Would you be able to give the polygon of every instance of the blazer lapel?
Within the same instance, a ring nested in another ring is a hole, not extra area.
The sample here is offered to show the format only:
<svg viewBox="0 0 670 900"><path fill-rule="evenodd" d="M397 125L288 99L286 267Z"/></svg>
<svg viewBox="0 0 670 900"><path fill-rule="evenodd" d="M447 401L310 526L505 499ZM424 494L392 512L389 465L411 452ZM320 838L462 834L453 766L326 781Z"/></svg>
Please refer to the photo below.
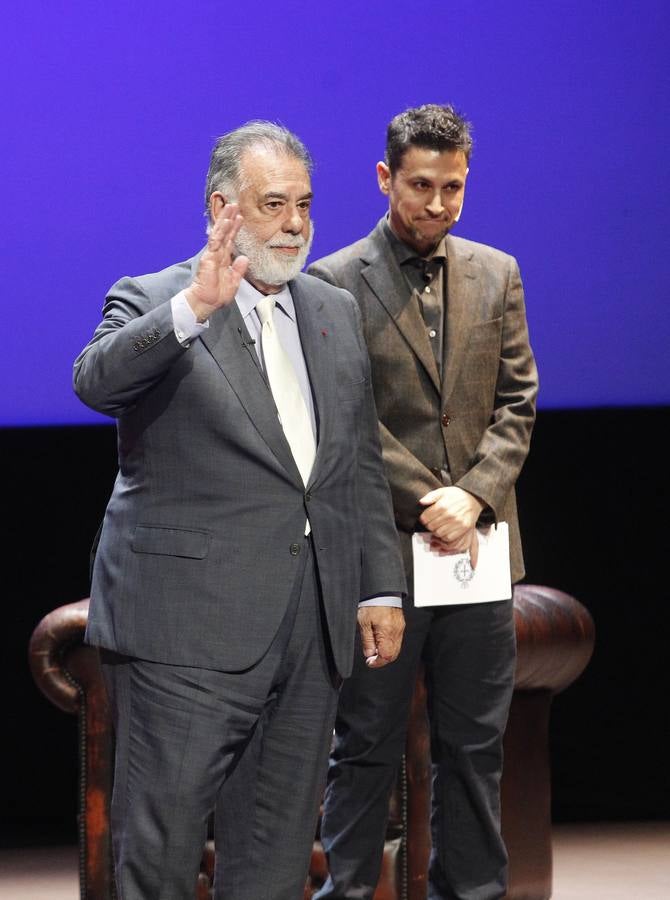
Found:
<svg viewBox="0 0 670 900"><path fill-rule="evenodd" d="M395 323L401 333L426 370L438 393L441 387L439 374L424 322L415 296L405 289L405 279L396 258L383 235L381 222L370 236L374 249L367 260L368 265L362 269L362 276Z"/></svg>
<svg viewBox="0 0 670 900"><path fill-rule="evenodd" d="M249 336L237 304L233 302L229 306L219 309L209 319L209 328L201 335L201 339L217 363L262 438L293 480L301 484L301 478L279 420L272 394L261 368L253 346L249 343Z"/></svg>
<svg viewBox="0 0 670 900"><path fill-rule="evenodd" d="M334 342L331 337L335 334L333 322L328 312L327 304L316 294L312 278L307 286L302 276L298 275L289 285L294 304L301 343L313 395L317 422L317 449L309 484L313 484L318 478L319 466L324 454L332 427L335 409L335 373Z"/></svg>
<svg viewBox="0 0 670 900"><path fill-rule="evenodd" d="M448 236L447 243L448 265L447 270L446 335L444 354L443 376L441 390L443 404L447 403L456 382L457 376L465 356L469 330L477 314L477 290L478 268L473 259L473 252L468 249L462 249Z"/></svg>

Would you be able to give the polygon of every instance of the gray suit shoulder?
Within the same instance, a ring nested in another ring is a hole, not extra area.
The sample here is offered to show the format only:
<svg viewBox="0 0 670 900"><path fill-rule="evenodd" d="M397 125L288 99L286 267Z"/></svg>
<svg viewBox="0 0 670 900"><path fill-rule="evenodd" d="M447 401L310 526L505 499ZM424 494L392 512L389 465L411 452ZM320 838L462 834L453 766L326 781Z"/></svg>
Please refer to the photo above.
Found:
<svg viewBox="0 0 670 900"><path fill-rule="evenodd" d="M124 291L137 289L157 304L161 303L169 299L190 283L192 279L192 266L196 256L189 259L169 266L160 271L136 276L124 276L111 287L109 294L113 294L120 290Z"/></svg>
<svg viewBox="0 0 670 900"><path fill-rule="evenodd" d="M307 271L296 276L302 287L307 289L311 295L318 297L323 297L328 302L343 302L348 305L355 304L354 299L349 291L341 287L335 285ZM313 263L309 268L312 268Z"/></svg>

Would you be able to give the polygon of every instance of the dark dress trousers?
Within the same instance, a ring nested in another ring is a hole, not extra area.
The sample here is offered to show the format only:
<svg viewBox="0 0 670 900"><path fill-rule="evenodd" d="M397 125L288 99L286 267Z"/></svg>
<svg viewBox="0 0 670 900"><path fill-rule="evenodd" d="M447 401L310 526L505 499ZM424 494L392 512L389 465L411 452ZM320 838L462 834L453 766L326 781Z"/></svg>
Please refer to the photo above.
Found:
<svg viewBox="0 0 670 900"><path fill-rule="evenodd" d="M103 320L75 363L74 387L85 404L117 418L119 471L104 520L94 567L87 640L101 647L118 729L113 818L117 881L122 897L191 898L209 812L217 804L217 839L222 849L216 895L237 900L296 900L301 894L310 852L339 682L352 668L357 602L364 596L405 590L405 579L383 470L369 366L356 305L347 293L304 274L289 282L318 421L317 453L308 485L303 484L280 425L274 401L236 303L215 311L203 336L182 347L174 334L170 298L193 281L198 256L158 273L119 281L107 295ZM304 538L306 516L312 525L310 538Z"/></svg>
<svg viewBox="0 0 670 900"><path fill-rule="evenodd" d="M498 250L449 235L446 239L446 300L442 366L437 365L425 321L393 251L385 219L367 237L311 265L309 272L352 293L360 308L370 359L384 457L410 589L412 576L411 534L421 529L419 497L441 486L454 484L481 498L487 504L481 522L505 521L509 524L512 577L516 582L524 573L513 487L527 453L535 412L537 374L528 339L522 287L516 260ZM502 739L512 692L515 652L511 602L414 609L410 596L405 608L407 627L400 658L376 680L359 664L341 691L321 832L331 875L318 898L371 898L378 880L390 794L404 746L409 704L419 661L426 663L434 772L432 829L433 845L429 876L429 898L445 900L492 900L505 894L507 856L500 836L499 783L502 764Z"/></svg>

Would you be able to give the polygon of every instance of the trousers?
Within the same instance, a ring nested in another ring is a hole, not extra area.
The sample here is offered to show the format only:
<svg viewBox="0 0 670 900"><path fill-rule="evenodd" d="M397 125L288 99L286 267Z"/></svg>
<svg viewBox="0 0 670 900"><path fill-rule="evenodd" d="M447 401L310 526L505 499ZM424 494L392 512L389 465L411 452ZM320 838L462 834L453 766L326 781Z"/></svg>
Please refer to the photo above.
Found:
<svg viewBox="0 0 670 900"><path fill-rule="evenodd" d="M401 654L393 664L378 671L369 671L356 655L353 676L344 683L340 696L321 825L321 838L328 861L329 879L315 896L321 900L371 900L379 877L391 794L405 745L409 709L419 662L425 663L431 736L432 782L431 851L428 892L429 900L493 900L506 894L507 856L500 832L499 788L502 769L502 741L513 690L516 650L512 601L415 609L410 601L405 606L406 628Z"/></svg>
<svg viewBox="0 0 670 900"><path fill-rule="evenodd" d="M163 664L103 651L101 657L115 725L116 744L112 812L112 832L118 900L193 900L210 812L215 809L216 900L299 900L303 895L325 775L340 679L334 671L309 539L305 540L302 566L295 583L288 611L269 649L258 663L241 673Z"/></svg>

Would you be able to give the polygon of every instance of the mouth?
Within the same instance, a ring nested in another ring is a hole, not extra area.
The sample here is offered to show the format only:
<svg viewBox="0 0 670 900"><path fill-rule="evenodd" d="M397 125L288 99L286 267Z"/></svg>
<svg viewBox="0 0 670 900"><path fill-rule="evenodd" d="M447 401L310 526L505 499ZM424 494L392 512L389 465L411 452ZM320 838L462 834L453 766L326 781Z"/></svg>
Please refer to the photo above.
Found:
<svg viewBox="0 0 670 900"><path fill-rule="evenodd" d="M291 246L273 245L271 249L285 255L294 256L298 254L300 248Z"/></svg>

